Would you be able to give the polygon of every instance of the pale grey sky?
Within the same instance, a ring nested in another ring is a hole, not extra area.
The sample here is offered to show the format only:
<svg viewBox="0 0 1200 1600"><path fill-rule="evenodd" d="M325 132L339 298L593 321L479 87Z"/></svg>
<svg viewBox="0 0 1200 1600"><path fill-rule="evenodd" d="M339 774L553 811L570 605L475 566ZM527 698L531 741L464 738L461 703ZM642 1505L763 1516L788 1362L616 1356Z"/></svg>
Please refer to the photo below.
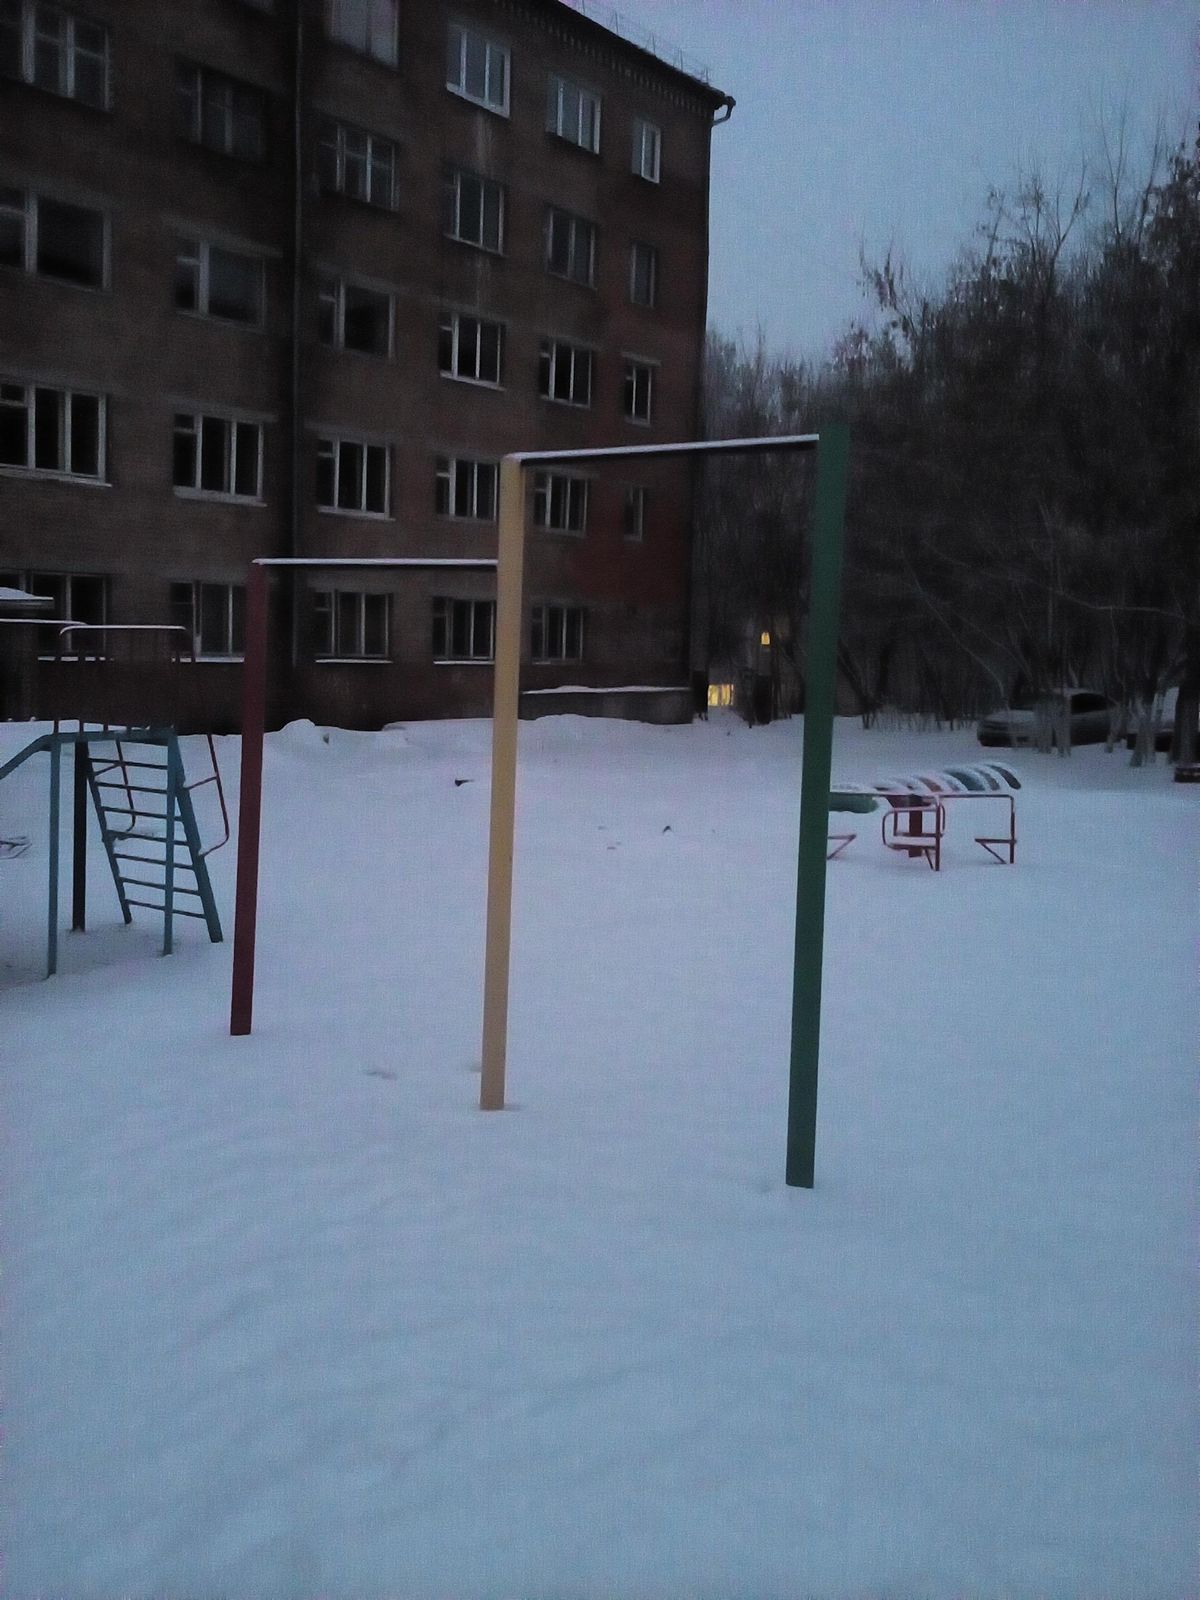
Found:
<svg viewBox="0 0 1200 1600"><path fill-rule="evenodd" d="M760 324L773 347L817 355L865 307L857 283L860 240L877 256L893 241L913 267L936 276L968 239L990 186L1009 186L1019 165L1039 161L1050 177L1077 175L1080 156L1097 153L1099 121L1127 105L1134 136L1145 144L1159 120L1173 139L1195 126L1200 104L1200 0L618 0L629 20L659 32L708 65L714 83L738 99L732 120L713 133L711 322L730 334L753 335Z"/></svg>

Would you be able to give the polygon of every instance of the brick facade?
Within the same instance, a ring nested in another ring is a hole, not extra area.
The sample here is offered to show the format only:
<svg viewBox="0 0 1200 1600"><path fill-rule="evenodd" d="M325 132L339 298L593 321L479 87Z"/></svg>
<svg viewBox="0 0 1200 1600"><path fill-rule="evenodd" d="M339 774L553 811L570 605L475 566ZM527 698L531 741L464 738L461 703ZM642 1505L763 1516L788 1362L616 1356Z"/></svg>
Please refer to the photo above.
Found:
<svg viewBox="0 0 1200 1600"><path fill-rule="evenodd" d="M39 7L9 3L0 16L0 584L53 577L62 605L94 620L101 586L61 581L101 577L107 622L191 622L213 725L232 726L240 690L238 588L254 555L494 557L488 470L438 474L440 461L494 461L507 450L650 442L695 436L705 312L710 127L727 98L553 0L400 3L392 64L387 0L166 0L153 6L93 0L59 10L58 45L32 37ZM583 532L529 530L526 655L537 638L551 660L526 662L526 686L685 683L692 467L674 460L590 475ZM317 581L326 588L388 598L323 602L281 594L275 634L283 708L353 727L409 717L487 713L492 685L483 636L492 572L434 568L364 575L346 569ZM629 360L653 373L650 421L627 419ZM96 107L94 63L106 37L109 104ZM546 129L553 78L568 84L555 108L569 137ZM557 343L559 394L548 399L546 340ZM661 136L655 182L653 136L632 156L642 121ZM643 527L632 526L629 490L645 489ZM593 131L591 95L599 102L599 152L583 147ZM494 323L502 328L499 382L493 380ZM447 349L460 374L441 373Z"/></svg>

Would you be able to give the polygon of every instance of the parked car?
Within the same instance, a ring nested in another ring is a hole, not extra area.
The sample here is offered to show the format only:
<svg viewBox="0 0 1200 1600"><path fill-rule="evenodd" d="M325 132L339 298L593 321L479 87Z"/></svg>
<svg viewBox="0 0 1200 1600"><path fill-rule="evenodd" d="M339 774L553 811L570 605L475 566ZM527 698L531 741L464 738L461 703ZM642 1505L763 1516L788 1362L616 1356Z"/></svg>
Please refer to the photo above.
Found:
<svg viewBox="0 0 1200 1600"><path fill-rule="evenodd" d="M1014 696L1012 705L1001 708L985 717L976 725L979 744L986 746L1030 747L1035 744L1036 706L1042 696ZM1054 692L1056 698L1069 700L1071 744L1101 743L1106 739L1115 703L1102 693L1082 688L1064 688Z"/></svg>

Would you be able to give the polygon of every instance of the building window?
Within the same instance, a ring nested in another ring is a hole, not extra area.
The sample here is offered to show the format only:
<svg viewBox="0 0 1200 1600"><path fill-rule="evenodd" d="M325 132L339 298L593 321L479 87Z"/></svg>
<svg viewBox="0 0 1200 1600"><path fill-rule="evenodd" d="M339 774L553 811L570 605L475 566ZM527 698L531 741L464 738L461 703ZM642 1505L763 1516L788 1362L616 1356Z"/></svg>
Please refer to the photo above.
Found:
<svg viewBox="0 0 1200 1600"><path fill-rule="evenodd" d="M385 594L347 591L332 591L313 593L314 652L318 658L341 660L387 660L389 653L389 596Z"/></svg>
<svg viewBox="0 0 1200 1600"><path fill-rule="evenodd" d="M494 600L465 600L436 597L432 602L432 648L434 661L492 661L494 657L495 605Z"/></svg>
<svg viewBox="0 0 1200 1600"><path fill-rule="evenodd" d="M176 413L174 423L173 482L176 489L225 498L256 500L261 499L263 430L261 424L206 414Z"/></svg>
<svg viewBox="0 0 1200 1600"><path fill-rule="evenodd" d="M397 0L327 0L326 10L327 28L331 37L387 65L394 66L397 61Z"/></svg>
<svg viewBox="0 0 1200 1600"><path fill-rule="evenodd" d="M106 409L103 395L41 386L0 382L0 466L99 481L104 478Z"/></svg>
<svg viewBox="0 0 1200 1600"><path fill-rule="evenodd" d="M546 267L549 272L589 286L595 283L597 229L592 222L582 217L551 206L547 211L545 229L545 255Z"/></svg>
<svg viewBox="0 0 1200 1600"><path fill-rule="evenodd" d="M90 574L30 572L6 572L0 573L0 584L9 585L52 600L52 616L56 620L68 620L94 626L103 626L107 620L107 596L108 580L103 576ZM40 648L56 649L58 631L51 622L43 637L39 631Z"/></svg>
<svg viewBox="0 0 1200 1600"><path fill-rule="evenodd" d="M108 227L104 212L11 188L0 188L0 264L79 286L101 288L107 283Z"/></svg>
<svg viewBox="0 0 1200 1600"><path fill-rule="evenodd" d="M639 242L633 242L630 255L630 299L633 304L653 309L657 298L658 252L655 247Z"/></svg>
<svg viewBox="0 0 1200 1600"><path fill-rule="evenodd" d="M661 148L661 133L658 127L645 119L635 118L633 124L632 151L632 170L636 175L654 183L660 182Z"/></svg>
<svg viewBox="0 0 1200 1600"><path fill-rule="evenodd" d="M533 606L531 624L531 657L534 662L581 661L583 657L584 612L582 608L559 605L540 604Z"/></svg>
<svg viewBox="0 0 1200 1600"><path fill-rule="evenodd" d="M450 24L447 35L446 87L462 97L503 115L508 115L509 102L510 53L508 49L478 33L457 24Z"/></svg>
<svg viewBox="0 0 1200 1600"><path fill-rule="evenodd" d="M601 104L599 96L568 79L551 74L548 84L546 127L548 131L593 153L598 153L600 146L600 118Z"/></svg>
<svg viewBox="0 0 1200 1600"><path fill-rule="evenodd" d="M323 192L340 194L387 210L395 207L396 147L392 141L358 129L331 121L321 123L317 152L317 168L318 182Z"/></svg>
<svg viewBox="0 0 1200 1600"><path fill-rule="evenodd" d="M586 530L589 480L559 472L541 471L535 473L533 499L533 519L536 527L545 531L583 535Z"/></svg>
<svg viewBox="0 0 1200 1600"><path fill-rule="evenodd" d="M496 518L498 479L498 462L473 458L438 456L436 462L435 507L438 516L491 521Z"/></svg>
<svg viewBox="0 0 1200 1600"><path fill-rule="evenodd" d="M261 325L263 317L263 262L255 257L194 240L180 240L177 252L174 299L179 310L253 326Z"/></svg>
<svg viewBox="0 0 1200 1600"><path fill-rule="evenodd" d="M386 516L389 510L390 478L389 450L387 446L343 438L320 438L318 442L316 499L318 507L355 514Z"/></svg>
<svg viewBox="0 0 1200 1600"><path fill-rule="evenodd" d="M642 486L627 486L625 490L623 509L623 538L631 542L642 542L644 538L647 501L647 489Z"/></svg>
<svg viewBox="0 0 1200 1600"><path fill-rule="evenodd" d="M261 90L195 64L178 62L176 72L178 126L182 137L217 153L260 161L264 153L265 95Z"/></svg>
<svg viewBox="0 0 1200 1600"><path fill-rule="evenodd" d="M392 347L392 298L390 294L333 278L321 278L318 288L318 321L320 342L333 348L389 357Z"/></svg>
<svg viewBox="0 0 1200 1600"><path fill-rule="evenodd" d="M439 327L439 369L445 375L463 380L498 386L501 381L504 330L502 324L455 312L442 314Z"/></svg>
<svg viewBox="0 0 1200 1600"><path fill-rule="evenodd" d="M48 91L103 110L109 105L109 44L107 28L50 4L35 4L28 0L0 0L0 75L19 79Z"/></svg>
<svg viewBox="0 0 1200 1600"><path fill-rule="evenodd" d="M593 354L590 349L559 340L541 340L539 363L539 392L543 397L571 405L586 407L591 405Z"/></svg>
<svg viewBox="0 0 1200 1600"><path fill-rule="evenodd" d="M624 414L627 419L642 423L650 423L652 416L655 370L653 365L633 360L626 360L624 372Z"/></svg>
<svg viewBox="0 0 1200 1600"><path fill-rule="evenodd" d="M463 169L452 169L446 175L443 187L443 231L452 238L497 253L503 250L504 188L498 182Z"/></svg>
<svg viewBox="0 0 1200 1600"><path fill-rule="evenodd" d="M171 622L187 630L195 659L240 659L244 652L245 616L245 588L240 585L200 582L177 582L170 585Z"/></svg>

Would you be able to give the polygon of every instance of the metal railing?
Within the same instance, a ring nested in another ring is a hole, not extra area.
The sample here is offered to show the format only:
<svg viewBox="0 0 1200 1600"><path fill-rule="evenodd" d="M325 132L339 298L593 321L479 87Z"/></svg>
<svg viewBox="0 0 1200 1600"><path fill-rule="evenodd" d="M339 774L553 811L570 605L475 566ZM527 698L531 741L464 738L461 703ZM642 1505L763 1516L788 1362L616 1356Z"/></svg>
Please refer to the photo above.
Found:
<svg viewBox="0 0 1200 1600"><path fill-rule="evenodd" d="M711 73L708 66L659 34L645 28L614 7L591 0L561 0L562 4L611 31L619 37L651 54L668 65L705 84L711 84Z"/></svg>

